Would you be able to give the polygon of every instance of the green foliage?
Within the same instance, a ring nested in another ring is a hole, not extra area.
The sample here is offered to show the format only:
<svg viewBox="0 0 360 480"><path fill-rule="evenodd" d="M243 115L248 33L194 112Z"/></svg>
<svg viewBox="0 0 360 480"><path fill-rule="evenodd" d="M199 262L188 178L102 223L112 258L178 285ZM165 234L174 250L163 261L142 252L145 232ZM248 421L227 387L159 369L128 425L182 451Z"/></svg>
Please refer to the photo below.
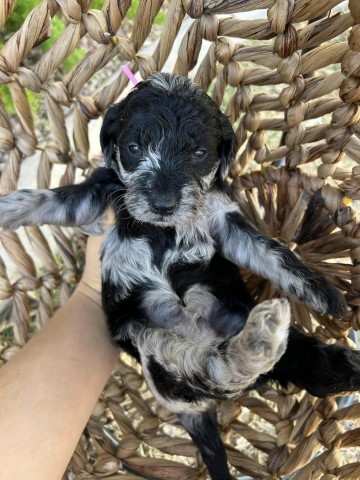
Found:
<svg viewBox="0 0 360 480"><path fill-rule="evenodd" d="M156 25L160 25L160 26L164 24L165 22L166 17L166 13L165 12L160 10L155 18L154 22Z"/></svg>
<svg viewBox="0 0 360 480"><path fill-rule="evenodd" d="M31 91L31 90L25 88L25 90L29 103L31 111L34 113L38 112L40 107L40 95Z"/></svg>
<svg viewBox="0 0 360 480"><path fill-rule="evenodd" d="M27 0L25 1L18 1L16 4L13 12L7 21L2 32L0 33L6 34L10 33L15 32L21 27L30 11L34 8L39 4L39 0Z"/></svg>
<svg viewBox="0 0 360 480"><path fill-rule="evenodd" d="M133 0L131 5L126 15L127 18L130 19L134 19L137 10L140 2L140 0Z"/></svg>
<svg viewBox="0 0 360 480"><path fill-rule="evenodd" d="M132 0L132 3L126 15L127 19L133 19L135 16L138 7L140 2L140 0ZM104 0L93 0L91 3L90 8L92 9L96 9L101 10L104 2Z"/></svg>
<svg viewBox="0 0 360 480"><path fill-rule="evenodd" d="M47 40L40 44L40 46L41 50L45 52L48 51L59 37L64 30L65 29L65 25L62 19L55 15L52 19L52 27L51 36Z"/></svg>
<svg viewBox="0 0 360 480"><path fill-rule="evenodd" d="M84 58L86 54L86 50L82 48L76 48L72 53L71 55L70 55L64 60L63 65L65 71L67 72L69 71Z"/></svg>
<svg viewBox="0 0 360 480"><path fill-rule="evenodd" d="M0 49L1 49L7 37L20 29L26 18L33 8L39 4L39 0L23 0L17 2L13 12L7 21L3 29L0 33ZM64 20L57 14L52 19L52 30L50 38L43 42L38 48L44 53L50 50L56 41L60 36L66 27ZM69 71L84 58L86 51L82 48L76 48L63 62L62 67L65 72ZM9 89L7 85L0 85L0 95L9 113L14 115L15 111ZM26 91L32 113L37 113L40 107L40 99L39 95L28 90ZM127 13L126 18L130 20L134 19L141 0L133 0L130 8ZM165 22L166 14L164 11L160 11L156 17L154 23L161 26ZM91 8L101 10L105 0L93 0L90 6Z"/></svg>
<svg viewBox="0 0 360 480"><path fill-rule="evenodd" d="M140 3L140 0L132 0L131 6L130 7L126 15L127 20L132 20L135 18L138 7ZM162 11L160 11L156 17L154 23L158 25L162 25L164 22L166 17L166 13ZM104 0L93 0L90 6L92 9L96 9L101 10L104 2Z"/></svg>
<svg viewBox="0 0 360 480"><path fill-rule="evenodd" d="M96 9L101 10L104 2L104 0L93 0L91 3L90 8L92 9Z"/></svg>
<svg viewBox="0 0 360 480"><path fill-rule="evenodd" d="M27 2L18 2L12 14L6 23L2 32L0 32L0 49L2 48L6 38L20 29L30 11L39 3L39 0L27 0ZM38 48L44 53L50 50L56 41L60 36L66 27L66 25L60 16L55 15L52 19L52 29L50 38L43 42ZM76 48L64 61L62 67L66 73L69 71L85 56L86 52L83 48ZM5 105L7 110L10 114L14 114L15 112L9 89L7 85L1 85L0 95ZM29 90L26 90L27 97L32 111L34 113L38 113L40 106L40 99L39 95ZM102 4L102 0L98 0L96 1Z"/></svg>
<svg viewBox="0 0 360 480"><path fill-rule="evenodd" d="M14 114L15 112L14 106L12 100L9 89L9 87L5 84L1 85L0 86L0 98L5 105L6 109L9 114Z"/></svg>
<svg viewBox="0 0 360 480"><path fill-rule="evenodd" d="M0 98L4 103L8 113L10 114L14 114L15 110L14 106L8 85L4 84L5 85L0 85ZM29 103L30 108L33 113L38 113L40 106L40 94L35 93L28 89L24 89Z"/></svg>
<svg viewBox="0 0 360 480"><path fill-rule="evenodd" d="M56 16L52 20L52 30L51 37L40 45L40 48L45 52L49 50L53 46L55 42L60 36L64 30L66 26L62 19ZM66 72L70 71L85 55L86 53L85 49L78 47L64 60L62 66L65 71Z"/></svg>
<svg viewBox="0 0 360 480"><path fill-rule="evenodd" d="M141 0L133 0L131 6L128 11L126 15L126 18L132 20L135 18L136 14L140 1ZM154 23L158 25L163 25L165 21L166 16L166 12L160 11L159 12L155 18ZM98 1L102 1L100 0L95 0Z"/></svg>
<svg viewBox="0 0 360 480"><path fill-rule="evenodd" d="M95 8L97 10L101 10L105 0L93 0L90 5L90 8Z"/></svg>
<svg viewBox="0 0 360 480"><path fill-rule="evenodd" d="M6 344L9 342L11 343L14 341L15 337L14 338L13 328L10 326L6 327L3 327L0 333L0 339L1 343ZM4 319L5 317L7 321L9 316L10 318L10 313L6 312L7 316L7 317L6 317L4 312L0 312L4 315L3 317Z"/></svg>

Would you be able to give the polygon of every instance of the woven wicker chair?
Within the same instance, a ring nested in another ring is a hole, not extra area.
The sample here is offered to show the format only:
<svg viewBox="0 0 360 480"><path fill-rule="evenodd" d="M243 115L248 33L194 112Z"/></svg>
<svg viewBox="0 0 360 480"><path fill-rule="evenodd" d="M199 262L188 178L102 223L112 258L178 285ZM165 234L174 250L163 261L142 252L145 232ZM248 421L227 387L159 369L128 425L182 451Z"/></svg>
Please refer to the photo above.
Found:
<svg viewBox="0 0 360 480"><path fill-rule="evenodd" d="M89 131L111 103L127 92L128 80L119 67L126 63L140 79L165 68L191 77L210 94L233 122L239 145L236 164L230 179L246 217L261 231L295 248L309 267L322 273L345 293L350 310L342 322L309 312L303 305L292 303L293 322L302 331L314 334L323 340L354 346L347 334L360 328L360 227L355 208L360 199L360 1L328 0L141 0L134 21L126 17L132 0L105 0L101 10L91 9L91 0L41 0L18 31L8 39L0 53L0 84L7 84L15 110L12 121L0 97L0 149L7 154L0 178L0 193L4 194L29 181L40 188L76 182L79 172L86 175L102 161L89 141ZM353 447L360 447L360 406L355 397L317 399L291 386L287 390L274 385L218 405L219 422L234 476L260 479L293 478L297 480L360 479L360 455ZM178 424L177 419L154 400L143 381L139 368L122 355L86 427L64 479L125 479L140 478L124 470L122 460L141 476L168 479L206 479L206 472L195 447ZM79 232L50 227L45 230L30 226L17 232L0 231L0 366L6 362L69 296L81 274L85 237ZM48 53L36 56L33 49L51 35L52 17L61 14L67 25ZM278 295L267 281L244 272L249 289L260 301ZM62 63L80 43L89 52L70 72L60 76ZM39 130L39 116L33 114L25 90L39 94L47 121L44 132ZM16 0L3 0L0 6L0 28L11 17ZM167 14L162 27L153 24L160 9ZM166 64L174 45L172 66ZM68 138L73 124L73 146Z"/></svg>

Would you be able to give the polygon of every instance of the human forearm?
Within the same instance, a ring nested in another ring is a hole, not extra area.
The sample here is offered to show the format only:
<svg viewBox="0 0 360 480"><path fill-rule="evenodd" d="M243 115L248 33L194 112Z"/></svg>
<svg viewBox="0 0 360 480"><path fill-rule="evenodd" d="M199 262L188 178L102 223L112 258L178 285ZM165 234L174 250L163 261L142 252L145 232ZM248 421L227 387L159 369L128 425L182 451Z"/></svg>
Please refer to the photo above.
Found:
<svg viewBox="0 0 360 480"><path fill-rule="evenodd" d="M39 480L54 480L61 477L76 446L77 442L116 360L119 351L111 345L102 310L99 303L99 295L87 296L89 286L81 284L70 300L54 316L49 322L0 372L0 445L1 459L0 480L16 479Z"/></svg>

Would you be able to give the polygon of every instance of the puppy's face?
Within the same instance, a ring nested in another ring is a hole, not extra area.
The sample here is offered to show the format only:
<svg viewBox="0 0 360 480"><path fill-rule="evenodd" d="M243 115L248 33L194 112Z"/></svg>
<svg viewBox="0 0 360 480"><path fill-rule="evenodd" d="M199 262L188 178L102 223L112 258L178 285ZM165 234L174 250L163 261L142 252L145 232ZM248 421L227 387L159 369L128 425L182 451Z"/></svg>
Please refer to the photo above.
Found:
<svg viewBox="0 0 360 480"><path fill-rule="evenodd" d="M186 223L199 213L205 194L213 184L224 168L224 156L229 155L225 148L233 150L233 135L232 128L226 148L224 144L224 118L228 122L208 96L184 77L175 77L163 74L157 74L139 85L124 101L111 108L104 121L101 140L104 151L126 188L124 202L130 214L137 220L161 226L170 226L181 223Z"/></svg>

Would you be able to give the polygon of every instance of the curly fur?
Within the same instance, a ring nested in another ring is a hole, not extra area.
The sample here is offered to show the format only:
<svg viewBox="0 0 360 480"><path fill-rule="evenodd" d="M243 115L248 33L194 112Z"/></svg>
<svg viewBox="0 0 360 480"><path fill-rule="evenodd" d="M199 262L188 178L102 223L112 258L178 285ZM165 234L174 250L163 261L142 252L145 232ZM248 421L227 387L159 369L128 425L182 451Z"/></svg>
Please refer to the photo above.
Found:
<svg viewBox="0 0 360 480"><path fill-rule="evenodd" d="M290 311L287 300L273 300L256 305L242 282L239 267L247 268L269 280L286 294L320 312L342 317L346 307L343 295L320 275L307 269L290 250L258 232L245 222L237 203L231 199L226 179L235 151L235 135L227 118L204 92L184 77L156 74L137 86L124 100L110 108L105 116L101 135L106 167L98 169L84 184L43 191L19 191L0 198L0 225L7 228L44 223L95 227L108 205L114 209L116 224L107 233L102 250L103 304L113 341L139 360L151 390L161 403L178 414L183 424L199 447L213 480L230 480L225 452L218 433L213 408L217 399L232 398L264 381L277 380L284 384L290 381L315 395L322 396L335 392L360 389L360 353L324 344L289 327Z"/></svg>

